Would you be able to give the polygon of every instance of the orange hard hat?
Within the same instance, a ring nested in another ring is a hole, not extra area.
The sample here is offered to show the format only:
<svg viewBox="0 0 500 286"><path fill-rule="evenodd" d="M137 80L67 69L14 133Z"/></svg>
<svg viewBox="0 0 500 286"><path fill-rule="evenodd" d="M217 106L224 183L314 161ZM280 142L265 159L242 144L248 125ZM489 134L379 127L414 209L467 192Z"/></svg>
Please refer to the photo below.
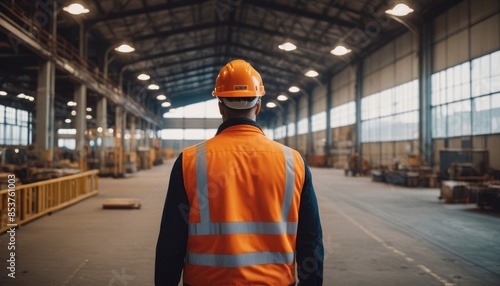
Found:
<svg viewBox="0 0 500 286"><path fill-rule="evenodd" d="M259 97L265 95L265 89L260 74L246 61L238 59L239 60L234 60L225 65L220 71L216 80L215 87L212 93L213 96L230 98L239 97Z"/></svg>

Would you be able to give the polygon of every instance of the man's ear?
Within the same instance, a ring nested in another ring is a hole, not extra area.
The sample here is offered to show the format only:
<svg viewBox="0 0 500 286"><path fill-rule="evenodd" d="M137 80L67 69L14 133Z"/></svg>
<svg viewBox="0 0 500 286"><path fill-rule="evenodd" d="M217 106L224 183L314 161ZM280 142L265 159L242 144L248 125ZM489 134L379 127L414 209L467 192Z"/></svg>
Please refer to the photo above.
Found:
<svg viewBox="0 0 500 286"><path fill-rule="evenodd" d="M256 105L255 114L256 115L258 115L260 113L261 109L261 102L262 104L261 100L259 100Z"/></svg>
<svg viewBox="0 0 500 286"><path fill-rule="evenodd" d="M218 101L218 105L220 114L224 116L224 110L225 112L224 107L224 106L222 102L220 101Z"/></svg>

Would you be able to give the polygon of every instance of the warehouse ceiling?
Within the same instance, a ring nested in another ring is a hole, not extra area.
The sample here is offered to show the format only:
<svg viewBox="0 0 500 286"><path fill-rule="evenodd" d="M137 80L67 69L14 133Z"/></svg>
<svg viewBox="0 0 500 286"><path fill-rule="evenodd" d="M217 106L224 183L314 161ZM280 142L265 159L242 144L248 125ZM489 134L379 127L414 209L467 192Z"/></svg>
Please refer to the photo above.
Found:
<svg viewBox="0 0 500 286"><path fill-rule="evenodd" d="M84 28L88 37L88 58L102 69L104 65L104 54L109 51L109 77L116 82L123 76L123 89L139 102L159 115L167 111L155 97L165 93L173 108L210 99L215 79L220 68L228 61L239 58L247 60L261 73L267 92L264 101L274 100L282 92L295 99L305 93L290 94L287 89L294 84L308 93L319 83L323 83L336 72L366 55L404 32L419 26L421 22L434 16L461 1L455 0L433 0L403 1L416 11L401 18L389 16L384 12L402 1L362 0L322 0L316 1L296 0L292 1L280 0L267 1L261 0L220 0L210 1L188 0L83 0L73 1L55 0L61 7L77 2L89 10L87 14L73 15L62 11L58 13L58 35L78 47L80 27ZM28 89L36 90L36 68L38 63L36 57L27 51L13 49L8 35L0 34L0 87L7 85ZM45 1L2 0L2 6L12 2L34 17ZM56 91L61 99L72 97L71 82L59 71ZM335 56L330 51L338 45L342 45L352 50L348 55ZM130 44L136 50L126 54L115 52L113 48L124 43ZM297 48L292 51L281 50L278 46L287 42L293 43ZM313 78L307 77L303 74L311 69L318 72L320 76ZM152 76L148 81L141 81L136 78L141 72ZM150 91L145 88L152 83L159 85L160 90Z"/></svg>

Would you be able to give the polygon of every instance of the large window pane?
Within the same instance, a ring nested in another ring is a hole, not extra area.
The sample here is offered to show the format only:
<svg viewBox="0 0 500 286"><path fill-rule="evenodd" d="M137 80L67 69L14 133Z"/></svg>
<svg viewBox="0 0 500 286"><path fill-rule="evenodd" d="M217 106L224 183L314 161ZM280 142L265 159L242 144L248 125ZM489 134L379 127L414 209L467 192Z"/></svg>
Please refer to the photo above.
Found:
<svg viewBox="0 0 500 286"><path fill-rule="evenodd" d="M500 93L498 93L491 96L491 132L494 133L500 133Z"/></svg>
<svg viewBox="0 0 500 286"><path fill-rule="evenodd" d="M304 119L299 120L298 125L298 134L306 134L308 131L308 119L306 118L302 118Z"/></svg>
<svg viewBox="0 0 500 286"><path fill-rule="evenodd" d="M319 112L321 113L314 114L312 117L312 132L314 132L324 130L326 129L326 112Z"/></svg>
<svg viewBox="0 0 500 286"><path fill-rule="evenodd" d="M288 136L291 137L291 136L295 136L295 123L291 122L293 123L289 123L288 126Z"/></svg>
<svg viewBox="0 0 500 286"><path fill-rule="evenodd" d="M485 96L474 99L473 104L473 127L472 129L473 135L488 134L490 133L490 123L491 119L490 108L490 102L491 96Z"/></svg>

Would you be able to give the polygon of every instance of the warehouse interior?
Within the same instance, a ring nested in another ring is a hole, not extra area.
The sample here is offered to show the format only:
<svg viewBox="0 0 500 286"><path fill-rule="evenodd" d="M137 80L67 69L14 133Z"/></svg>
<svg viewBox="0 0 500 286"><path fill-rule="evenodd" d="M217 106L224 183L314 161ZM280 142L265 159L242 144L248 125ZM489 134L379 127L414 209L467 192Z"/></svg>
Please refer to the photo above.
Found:
<svg viewBox="0 0 500 286"><path fill-rule="evenodd" d="M438 190L441 202L467 204L490 210L500 210L500 57L500 2L496 0L322 0L314 1L252 0L183 0L0 0L0 232L9 230L7 209L10 175L15 174L22 206L15 217L20 225L97 195L103 182L130 180L156 168L168 168L183 149L213 137L222 121L212 91L219 70L232 59L245 59L261 74L266 91L257 121L267 137L299 151L314 172L332 172L338 180L368 180L377 186ZM51 194L41 195L44 183ZM493 286L500 276L492 276ZM493 273L500 275L497 266Z"/></svg>

